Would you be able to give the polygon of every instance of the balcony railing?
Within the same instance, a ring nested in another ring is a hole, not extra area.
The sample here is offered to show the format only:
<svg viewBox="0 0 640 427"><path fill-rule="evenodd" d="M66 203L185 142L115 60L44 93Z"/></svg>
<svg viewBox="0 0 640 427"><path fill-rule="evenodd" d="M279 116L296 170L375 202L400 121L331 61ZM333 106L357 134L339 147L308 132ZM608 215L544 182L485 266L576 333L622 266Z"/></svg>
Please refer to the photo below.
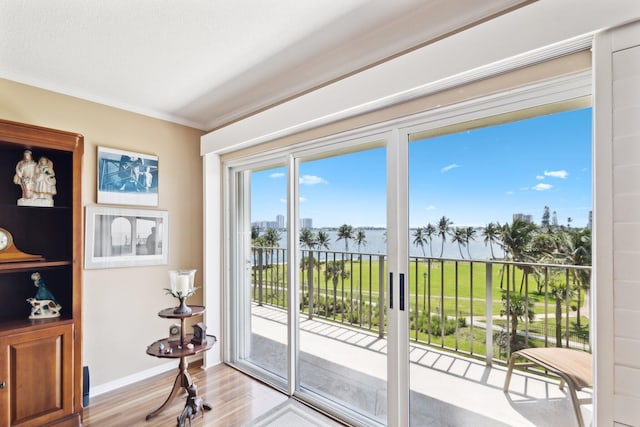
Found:
<svg viewBox="0 0 640 427"><path fill-rule="evenodd" d="M449 259L413 256L408 260L410 339L415 342L485 359L489 365L495 360L506 360L512 351L526 347L562 346L590 351L588 297L591 267L585 266L498 261ZM300 311L310 319L321 318L374 332L384 338L386 326L386 255L318 250L302 250L299 268L300 296ZM256 303L286 308L288 287L287 249L254 247L252 267L252 297Z"/></svg>

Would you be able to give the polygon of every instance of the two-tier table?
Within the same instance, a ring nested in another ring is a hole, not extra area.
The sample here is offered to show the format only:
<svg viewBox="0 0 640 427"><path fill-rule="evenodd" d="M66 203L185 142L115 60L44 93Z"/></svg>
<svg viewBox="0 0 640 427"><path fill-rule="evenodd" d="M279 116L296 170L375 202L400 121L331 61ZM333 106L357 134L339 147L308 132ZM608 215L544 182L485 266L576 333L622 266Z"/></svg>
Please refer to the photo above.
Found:
<svg viewBox="0 0 640 427"><path fill-rule="evenodd" d="M178 314L174 313L175 308L168 308L161 310L158 314L161 318L180 319L181 325L180 339L175 341L171 341L167 338L161 339L153 343L147 348L146 353L154 357L180 359L178 373L172 389L169 395L163 404L157 409L146 416L146 421L162 412L173 400L182 388L186 389L194 384L187 370L188 365L187 358L211 349L217 340L215 336L211 335L206 336L206 342L201 344L194 344L192 348L186 348L191 341L194 335L185 333L185 322L187 318L202 315L205 311L205 307L201 306L190 306L192 312L184 314ZM208 410L212 407L204 402L203 408Z"/></svg>

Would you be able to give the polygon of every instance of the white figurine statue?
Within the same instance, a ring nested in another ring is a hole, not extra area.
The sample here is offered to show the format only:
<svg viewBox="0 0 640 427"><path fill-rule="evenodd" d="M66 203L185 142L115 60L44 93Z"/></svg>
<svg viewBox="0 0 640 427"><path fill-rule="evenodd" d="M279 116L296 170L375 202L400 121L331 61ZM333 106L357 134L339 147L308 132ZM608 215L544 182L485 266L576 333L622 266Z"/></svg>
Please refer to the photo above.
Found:
<svg viewBox="0 0 640 427"><path fill-rule="evenodd" d="M14 184L21 186L22 192L22 198L18 199L17 205L27 205L28 201L34 198L35 183L34 179L36 164L32 157L32 152L29 150L25 150L23 154L23 159L18 162L15 170L16 172L13 179Z"/></svg>
<svg viewBox="0 0 640 427"><path fill-rule="evenodd" d="M35 187L34 191L36 198L45 201L50 202L50 206L53 206L53 196L57 194L56 185L56 180L52 161L45 157L41 157L38 162L35 171L34 180L35 178Z"/></svg>
<svg viewBox="0 0 640 427"><path fill-rule="evenodd" d="M56 180L52 161L45 157L41 157L37 163L33 160L31 150L24 150L23 159L16 164L16 172L13 179L14 183L21 186L22 192L22 197L16 202L20 206L35 206L54 207L53 196L57 193L56 186Z"/></svg>

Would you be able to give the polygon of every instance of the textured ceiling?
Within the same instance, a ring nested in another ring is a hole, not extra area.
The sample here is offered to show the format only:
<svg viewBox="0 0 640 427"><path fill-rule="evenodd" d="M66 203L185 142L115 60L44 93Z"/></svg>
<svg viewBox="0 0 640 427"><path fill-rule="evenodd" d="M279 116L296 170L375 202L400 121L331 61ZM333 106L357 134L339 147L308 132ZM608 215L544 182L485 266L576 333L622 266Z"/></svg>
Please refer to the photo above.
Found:
<svg viewBox="0 0 640 427"><path fill-rule="evenodd" d="M210 130L365 67L526 1L519 0L322 0L64 0L0 0L0 77L206 130Z"/></svg>

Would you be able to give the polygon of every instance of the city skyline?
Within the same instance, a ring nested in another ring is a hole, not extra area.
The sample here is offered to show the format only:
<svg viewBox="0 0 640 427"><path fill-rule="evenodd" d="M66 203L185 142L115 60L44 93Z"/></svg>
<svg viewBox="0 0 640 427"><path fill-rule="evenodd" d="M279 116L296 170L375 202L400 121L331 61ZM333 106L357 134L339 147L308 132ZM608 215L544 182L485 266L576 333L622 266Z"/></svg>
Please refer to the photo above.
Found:
<svg viewBox="0 0 640 427"><path fill-rule="evenodd" d="M511 223L513 213L532 215L534 222L540 224L545 206L556 212L559 225L567 225L570 217L572 227L587 227L592 206L591 181L591 108L586 108L421 140L409 143L409 223L411 228L434 224L443 216L449 218L455 226L483 226L490 222ZM345 223L357 228L371 227L386 228L386 149L384 147L300 162L300 218L313 218L314 228L332 228ZM286 169L281 167L252 173L251 222L271 219L286 212Z"/></svg>

